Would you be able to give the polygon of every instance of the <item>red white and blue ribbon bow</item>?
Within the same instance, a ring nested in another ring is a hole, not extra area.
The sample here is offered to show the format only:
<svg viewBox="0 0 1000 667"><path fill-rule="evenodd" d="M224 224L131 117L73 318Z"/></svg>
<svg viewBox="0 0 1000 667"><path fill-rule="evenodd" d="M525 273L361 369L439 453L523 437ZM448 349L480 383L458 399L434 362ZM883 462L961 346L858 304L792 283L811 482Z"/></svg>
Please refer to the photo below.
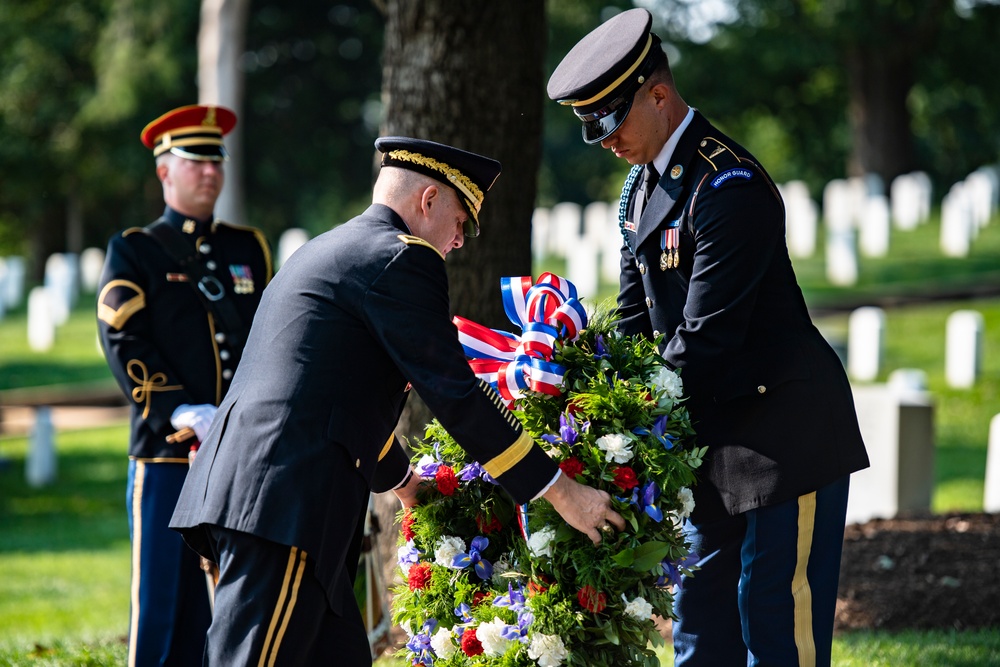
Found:
<svg viewBox="0 0 1000 667"><path fill-rule="evenodd" d="M530 276L501 278L501 289L504 308L509 320L523 330L521 336L483 326L459 316L452 319L458 329L460 341L476 375L496 388L508 407L527 390L560 396L565 367L551 361L557 341L573 341L587 324L587 314L577 295L576 288L570 281L551 273L543 273L534 285Z"/></svg>

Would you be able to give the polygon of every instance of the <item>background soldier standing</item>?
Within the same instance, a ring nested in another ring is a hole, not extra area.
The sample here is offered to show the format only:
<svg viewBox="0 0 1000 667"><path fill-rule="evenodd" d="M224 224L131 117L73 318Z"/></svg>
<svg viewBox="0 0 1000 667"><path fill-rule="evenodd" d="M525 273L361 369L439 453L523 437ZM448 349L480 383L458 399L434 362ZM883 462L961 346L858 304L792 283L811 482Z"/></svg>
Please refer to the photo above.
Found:
<svg viewBox="0 0 1000 667"><path fill-rule="evenodd" d="M167 525L189 467L189 454L205 434L235 372L261 293L273 274L268 243L258 231L214 220L214 206L224 184L223 163L227 157L222 138L237 122L232 111L218 106L186 106L166 113L145 127L140 139L153 153L166 207L162 217L145 228L130 228L110 240L99 288L97 319L101 343L111 370L132 406L127 501L132 549L131 609L129 635L129 665L199 665L210 619L210 598L198 558ZM173 434L181 429L189 437L179 439Z"/></svg>

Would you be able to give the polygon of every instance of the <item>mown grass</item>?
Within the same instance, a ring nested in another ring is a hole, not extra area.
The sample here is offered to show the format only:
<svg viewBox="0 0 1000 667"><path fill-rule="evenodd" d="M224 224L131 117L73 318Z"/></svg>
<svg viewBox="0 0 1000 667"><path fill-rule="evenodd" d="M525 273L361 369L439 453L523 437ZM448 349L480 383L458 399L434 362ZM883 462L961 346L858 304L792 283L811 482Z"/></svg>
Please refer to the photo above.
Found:
<svg viewBox="0 0 1000 667"><path fill-rule="evenodd" d="M123 425L58 433L59 477L57 484L37 491L23 483L27 438L0 435L0 666L71 666L124 665L126 652L123 641L128 621L129 545L124 502L127 428ZM933 510L981 511L989 420L1000 408L1000 298L925 304L887 310L886 347L880 381L896 368L924 369L935 402L936 476ZM796 260L796 268L810 305L856 303L888 293L908 294L942 287L1000 285L1000 224L984 229L968 261L939 258L934 223L910 233L894 232L890 259L861 259L859 285L853 289L831 288L825 284L820 250L812 260ZM58 334L54 350L38 354L27 347L25 312L10 313L0 323L0 390L65 383L108 382L111 377L97 347L92 296L84 299ZM960 632L854 632L835 638L833 664L839 667L917 665L975 667L1000 664L1000 630L979 630ZM944 380L944 338L946 317L957 308L972 308L982 313L986 324L982 378L972 390L949 390ZM834 339L846 339L847 311L818 322ZM665 667L674 664L669 646L657 651ZM405 665L405 661L382 659L379 667ZM608 296L615 286L605 286Z"/></svg>

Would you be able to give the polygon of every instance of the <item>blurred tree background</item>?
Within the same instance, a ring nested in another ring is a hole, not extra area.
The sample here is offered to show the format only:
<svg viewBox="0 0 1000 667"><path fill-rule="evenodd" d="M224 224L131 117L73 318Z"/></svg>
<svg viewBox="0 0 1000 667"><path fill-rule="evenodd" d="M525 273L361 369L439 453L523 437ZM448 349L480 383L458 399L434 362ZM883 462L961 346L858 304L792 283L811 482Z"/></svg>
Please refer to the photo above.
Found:
<svg viewBox="0 0 1000 667"><path fill-rule="evenodd" d="M1000 151L1000 54L993 43L1000 31L1000 4L991 0L635 0L653 12L683 97L756 154L778 182L804 179L817 199L827 180L872 171L885 179L916 168L929 172L939 194L977 167L997 162ZM26 255L35 281L47 253L104 246L111 233L154 220L163 206L151 155L137 141L143 125L168 109L196 101L198 2L157 3L150 0L0 0L0 255ZM247 95L242 116L247 223L263 228L274 244L282 230L295 226L316 234L362 210L369 203L374 139L383 120L381 85L385 17L379 0L299 1L252 0L242 63ZM514 146L542 144L536 204L616 198L626 166L606 151L583 145L572 113L545 99L543 131L528 123L524 135L500 137ZM614 13L633 5L625 0L547 0L544 18L546 39L542 84L559 60L581 36ZM486 95L487 104L515 105L519 98ZM496 128L479 127L487 145L498 140ZM534 42L512 57L538 58ZM486 78L478 85L503 90Z"/></svg>

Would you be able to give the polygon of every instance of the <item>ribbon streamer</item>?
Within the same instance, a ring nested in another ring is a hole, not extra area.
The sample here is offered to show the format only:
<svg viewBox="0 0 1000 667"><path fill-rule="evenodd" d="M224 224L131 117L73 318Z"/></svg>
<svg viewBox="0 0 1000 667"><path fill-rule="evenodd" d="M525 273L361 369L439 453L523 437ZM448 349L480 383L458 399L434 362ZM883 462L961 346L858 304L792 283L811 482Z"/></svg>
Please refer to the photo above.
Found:
<svg viewBox="0 0 1000 667"><path fill-rule="evenodd" d="M561 395L565 367L551 361L557 343L575 340L587 323L586 311L578 298L575 286L568 280L551 273L543 273L534 285L530 276L501 278L501 290L504 308L509 320L523 331L521 336L486 327L459 316L452 318L470 365L476 375L496 388L508 408L528 390L553 395Z"/></svg>

